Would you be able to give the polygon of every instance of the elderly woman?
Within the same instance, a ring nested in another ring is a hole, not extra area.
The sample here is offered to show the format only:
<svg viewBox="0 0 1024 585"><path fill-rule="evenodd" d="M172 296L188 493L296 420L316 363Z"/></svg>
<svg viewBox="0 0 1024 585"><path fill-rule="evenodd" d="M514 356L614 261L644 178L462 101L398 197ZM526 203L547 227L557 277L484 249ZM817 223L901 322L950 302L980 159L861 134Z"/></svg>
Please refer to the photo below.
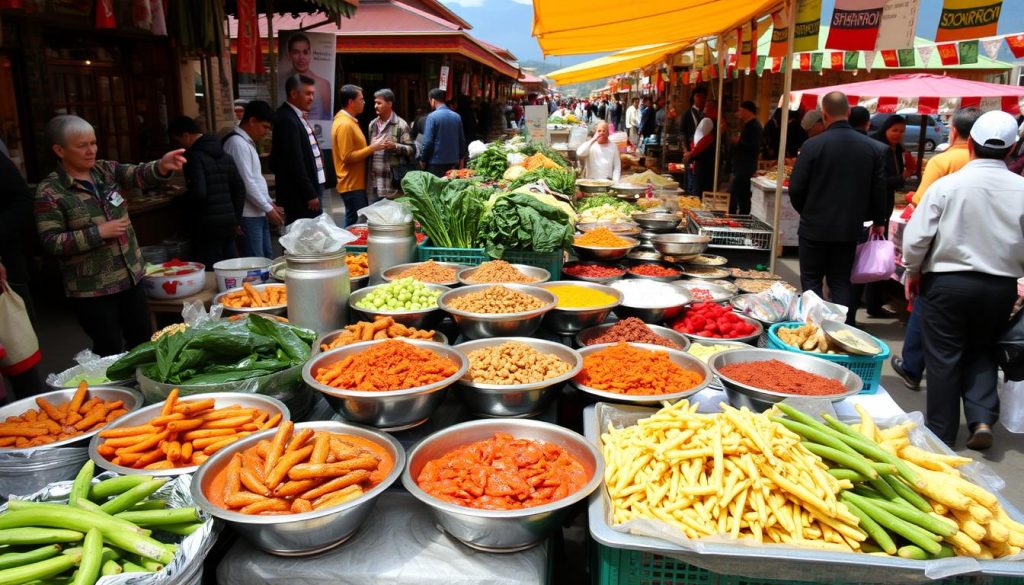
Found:
<svg viewBox="0 0 1024 585"><path fill-rule="evenodd" d="M45 250L59 258L64 287L80 325L92 340L94 352L104 356L119 353L149 339L152 331L145 294L140 284L144 273L144 264L128 213L125 192L134 187L152 187L181 169L185 161L182 149L169 152L157 161L134 165L96 159L97 143L93 127L83 119L72 115L62 115L52 119L46 127L47 139L58 160L57 169L37 185L35 200L36 226Z"/></svg>

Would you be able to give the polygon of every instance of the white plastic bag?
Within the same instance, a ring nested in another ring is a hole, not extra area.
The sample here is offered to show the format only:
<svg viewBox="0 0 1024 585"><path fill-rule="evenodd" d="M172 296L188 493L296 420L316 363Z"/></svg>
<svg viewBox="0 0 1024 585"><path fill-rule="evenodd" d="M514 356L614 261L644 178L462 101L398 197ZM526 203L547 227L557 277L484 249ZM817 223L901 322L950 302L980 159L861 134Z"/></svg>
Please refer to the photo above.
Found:
<svg viewBox="0 0 1024 585"><path fill-rule="evenodd" d="M337 226L329 214L323 213L315 218L305 218L297 220L287 227L287 232L279 239L287 254L298 255L315 255L339 251L349 242L355 240L356 236L344 229Z"/></svg>
<svg viewBox="0 0 1024 585"><path fill-rule="evenodd" d="M1009 432L1017 434L1024 433L1024 381L1001 381L999 385L1000 409L1000 422Z"/></svg>
<svg viewBox="0 0 1024 585"><path fill-rule="evenodd" d="M484 152L487 148L486 144L479 140L475 140L469 144L467 148L470 159L474 159Z"/></svg>
<svg viewBox="0 0 1024 585"><path fill-rule="evenodd" d="M380 200L366 207L362 208L357 211L357 215L366 219L368 223L384 225L400 225L408 223L413 220L412 214L405 205L389 200Z"/></svg>
<svg viewBox="0 0 1024 585"><path fill-rule="evenodd" d="M845 322L848 310L845 306L825 301L812 291L805 291L801 296L797 311L796 320L819 325L826 321L832 321Z"/></svg>

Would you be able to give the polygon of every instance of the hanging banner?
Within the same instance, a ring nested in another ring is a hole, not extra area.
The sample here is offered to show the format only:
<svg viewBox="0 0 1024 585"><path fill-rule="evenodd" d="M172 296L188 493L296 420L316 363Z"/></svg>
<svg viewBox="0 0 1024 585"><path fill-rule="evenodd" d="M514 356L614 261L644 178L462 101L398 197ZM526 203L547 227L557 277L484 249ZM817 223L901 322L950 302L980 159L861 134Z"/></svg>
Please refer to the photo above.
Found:
<svg viewBox="0 0 1024 585"><path fill-rule="evenodd" d="M880 25L885 0L836 0L832 15L826 46L829 49L852 50L871 50L875 47Z"/></svg>
<svg viewBox="0 0 1024 585"><path fill-rule="evenodd" d="M768 55L772 57L783 57L786 53L786 45L788 38L788 20L784 9L772 13L771 18L773 31L772 32L771 42Z"/></svg>
<svg viewBox="0 0 1024 585"><path fill-rule="evenodd" d="M739 53L737 66L741 69L749 69L751 65L751 50L753 30L748 22L739 30L740 40L740 44L737 52Z"/></svg>
<svg viewBox="0 0 1024 585"><path fill-rule="evenodd" d="M816 72L821 72L823 68L823 64L824 54L820 52L816 52L811 54L811 63L810 70Z"/></svg>
<svg viewBox="0 0 1024 585"><path fill-rule="evenodd" d="M821 0L799 0L796 18L793 53L818 50L818 39L820 26Z"/></svg>
<svg viewBox="0 0 1024 585"><path fill-rule="evenodd" d="M844 56L842 52L830 52L830 68L834 70L841 70L843 67L843 62Z"/></svg>
<svg viewBox="0 0 1024 585"><path fill-rule="evenodd" d="M755 71L758 76L761 76L766 66L767 56L763 55L757 56L756 62Z"/></svg>
<svg viewBox="0 0 1024 585"><path fill-rule="evenodd" d="M313 79L315 91L313 102L306 119L314 133L322 150L332 149L330 132L333 118L334 76L336 52L336 36L332 33L318 33L293 30L281 30L278 37L278 102L286 101L285 85L288 78L297 74Z"/></svg>
<svg viewBox="0 0 1024 585"><path fill-rule="evenodd" d="M751 48L749 57L748 70L753 69L756 64L758 56L758 44L759 40L766 30L767 24L767 19L760 27L755 19L752 19L750 25L752 33L751 44L750 42Z"/></svg>
<svg viewBox="0 0 1024 585"><path fill-rule="evenodd" d="M912 67L916 65L915 49L911 48L901 49L897 50L898 64L899 67Z"/></svg>
<svg viewBox="0 0 1024 585"><path fill-rule="evenodd" d="M1001 12L1002 0L944 0L935 38L936 43L941 42L995 36L997 32L997 25Z"/></svg>
<svg viewBox="0 0 1024 585"><path fill-rule="evenodd" d="M882 13L880 26L876 43L875 50L886 50L913 47L918 16L918 0L886 0Z"/></svg>
<svg viewBox="0 0 1024 585"><path fill-rule="evenodd" d="M881 54L885 67L891 68L895 68L899 66L898 56L896 50L882 50Z"/></svg>
<svg viewBox="0 0 1024 585"><path fill-rule="evenodd" d="M109 29L116 28L117 26L114 10L114 0L97 0L95 8L95 28L100 29Z"/></svg>
<svg viewBox="0 0 1024 585"><path fill-rule="evenodd" d="M688 72L682 72L681 75L681 83L685 85L689 85L690 83L690 73Z"/></svg>
<svg viewBox="0 0 1024 585"><path fill-rule="evenodd" d="M771 69L772 73L779 73L784 65L785 57L773 57Z"/></svg>
<svg viewBox="0 0 1024 585"><path fill-rule="evenodd" d="M981 41L982 46L989 58L995 60L997 57L1002 44L1002 38L996 38L994 39L987 39Z"/></svg>
<svg viewBox="0 0 1024 585"><path fill-rule="evenodd" d="M844 70L853 71L857 70L859 66L860 51L846 51L844 54L844 62L843 66Z"/></svg>
<svg viewBox="0 0 1024 585"><path fill-rule="evenodd" d="M936 46L942 66L950 66L959 64L959 53L956 43L937 44Z"/></svg>
<svg viewBox="0 0 1024 585"><path fill-rule="evenodd" d="M810 57L810 53L799 53L799 70L804 71L810 70L810 66L811 62Z"/></svg>
<svg viewBox="0 0 1024 585"><path fill-rule="evenodd" d="M864 51L864 66L866 71L870 73L873 67L876 53L877 52L872 50L870 51Z"/></svg>
<svg viewBox="0 0 1024 585"><path fill-rule="evenodd" d="M1018 34L1005 37L1008 46L1015 58L1019 59L1024 58L1024 34Z"/></svg>
<svg viewBox="0 0 1024 585"><path fill-rule="evenodd" d="M959 61L961 65L977 64L979 59L979 44L978 40L969 40L959 42Z"/></svg>
<svg viewBox="0 0 1024 585"><path fill-rule="evenodd" d="M150 4L150 10L152 17L152 22L151 31L154 35L163 36L167 36L165 10L163 0L149 0ZM262 54L257 60L257 73L262 74L264 70Z"/></svg>
<svg viewBox="0 0 1024 585"><path fill-rule="evenodd" d="M259 46L259 36L255 0L237 0L237 19L238 23L236 69L237 73L256 74L256 61L263 59Z"/></svg>
<svg viewBox="0 0 1024 585"><path fill-rule="evenodd" d="M920 57L920 61L923 67L928 67L930 63L932 55L934 54L935 49L935 45L923 45L917 47L918 56Z"/></svg>

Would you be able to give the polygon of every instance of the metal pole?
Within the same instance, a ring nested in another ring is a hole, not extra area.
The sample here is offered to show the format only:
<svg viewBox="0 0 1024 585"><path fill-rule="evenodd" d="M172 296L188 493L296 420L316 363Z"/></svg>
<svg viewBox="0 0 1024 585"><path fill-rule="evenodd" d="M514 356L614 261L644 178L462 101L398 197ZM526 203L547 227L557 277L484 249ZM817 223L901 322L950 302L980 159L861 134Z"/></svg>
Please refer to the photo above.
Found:
<svg viewBox="0 0 1024 585"><path fill-rule="evenodd" d="M277 86L278 82L277 75L277 61L273 22L273 0L267 0L268 38L269 69L270 71L270 103L276 104L277 96Z"/></svg>
<svg viewBox="0 0 1024 585"><path fill-rule="evenodd" d="M917 164L916 174L919 180L922 178L923 174L925 146L926 126L926 115L919 112L920 122L919 138Z"/></svg>
<svg viewBox="0 0 1024 585"><path fill-rule="evenodd" d="M727 73L727 65L728 61L727 52L727 47L725 47L723 35L718 35L717 48L718 52L717 59L719 63L719 83L717 101L717 118L715 121L715 162L712 191L718 191L719 185L720 155L722 151L720 141L723 115L722 110L724 87L724 79ZM703 192L699 195L703 196Z"/></svg>
<svg viewBox="0 0 1024 585"><path fill-rule="evenodd" d="M784 85L782 103L782 112L780 124L780 142L778 154L775 195L770 256L770 272L776 272L777 249L778 243L782 191L785 178L785 162L790 106L790 96L792 80L793 51L796 17L796 0L787 0L788 20L786 58L784 77Z"/></svg>

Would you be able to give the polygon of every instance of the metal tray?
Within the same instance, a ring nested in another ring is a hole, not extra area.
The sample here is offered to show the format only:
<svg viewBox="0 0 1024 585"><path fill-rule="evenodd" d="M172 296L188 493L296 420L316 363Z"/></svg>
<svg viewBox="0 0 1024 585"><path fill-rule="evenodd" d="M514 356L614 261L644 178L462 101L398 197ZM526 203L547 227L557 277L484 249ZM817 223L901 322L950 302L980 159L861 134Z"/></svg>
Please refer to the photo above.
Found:
<svg viewBox="0 0 1024 585"><path fill-rule="evenodd" d="M123 400L127 413L98 429L80 434L66 439L38 446L22 448L0 448L0 453L7 454L37 450L47 450L60 447L83 446L101 430L119 425L122 420L129 418L142 406L143 402L142 396L135 390L121 387L105 385L88 386L87 399L96 396L106 401L115 400ZM20 415L31 409L39 409L35 399L42 397L57 407L71 401L78 388L69 388L49 392L25 398L6 405L0 408L0 420Z"/></svg>

